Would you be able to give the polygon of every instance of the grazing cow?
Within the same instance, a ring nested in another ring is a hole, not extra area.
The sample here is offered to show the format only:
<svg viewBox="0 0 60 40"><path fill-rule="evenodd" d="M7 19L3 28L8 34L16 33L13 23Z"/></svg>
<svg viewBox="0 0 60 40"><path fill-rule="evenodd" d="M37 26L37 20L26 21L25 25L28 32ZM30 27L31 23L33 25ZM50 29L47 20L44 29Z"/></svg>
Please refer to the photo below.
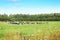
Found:
<svg viewBox="0 0 60 40"><path fill-rule="evenodd" d="M20 22L16 21L11 21L8 23L13 24L20 24Z"/></svg>
<svg viewBox="0 0 60 40"><path fill-rule="evenodd" d="M30 22L26 22L26 24L30 24Z"/></svg>

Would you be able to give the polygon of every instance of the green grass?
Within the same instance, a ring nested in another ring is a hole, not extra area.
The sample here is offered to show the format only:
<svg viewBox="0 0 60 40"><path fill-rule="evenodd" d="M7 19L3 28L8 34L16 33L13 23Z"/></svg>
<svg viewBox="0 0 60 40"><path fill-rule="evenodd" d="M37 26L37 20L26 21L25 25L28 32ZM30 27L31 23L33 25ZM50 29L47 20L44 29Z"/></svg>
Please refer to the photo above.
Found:
<svg viewBox="0 0 60 40"><path fill-rule="evenodd" d="M49 20L48 24L25 24L21 25L23 24L18 25L14 24L9 24L6 22L0 22L0 38L4 36L6 33L11 32L19 32L24 33L22 34L26 36L27 34L27 36L31 34L35 34L40 31L41 32L44 34L50 35L48 34L56 30L59 30L60 28L60 21L54 21L50 22Z"/></svg>

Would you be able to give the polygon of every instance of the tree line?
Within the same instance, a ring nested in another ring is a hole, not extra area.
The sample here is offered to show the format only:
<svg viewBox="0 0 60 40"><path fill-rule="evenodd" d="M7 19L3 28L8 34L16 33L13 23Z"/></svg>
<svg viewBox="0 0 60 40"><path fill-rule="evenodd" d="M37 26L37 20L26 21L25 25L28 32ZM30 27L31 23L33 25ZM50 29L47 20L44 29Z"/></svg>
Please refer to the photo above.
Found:
<svg viewBox="0 0 60 40"><path fill-rule="evenodd" d="M11 15L4 14L0 14L0 21L60 21L60 13L52 13L50 14L38 14L34 15L24 14L9 14Z"/></svg>

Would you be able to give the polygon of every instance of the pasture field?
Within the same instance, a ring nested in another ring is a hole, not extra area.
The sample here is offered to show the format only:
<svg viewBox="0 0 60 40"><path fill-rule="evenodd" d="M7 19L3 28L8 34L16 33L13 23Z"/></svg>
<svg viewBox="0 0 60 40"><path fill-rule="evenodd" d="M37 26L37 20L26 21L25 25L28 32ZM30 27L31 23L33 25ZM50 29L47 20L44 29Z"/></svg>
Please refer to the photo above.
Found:
<svg viewBox="0 0 60 40"><path fill-rule="evenodd" d="M2 39L6 37L7 34L8 36L8 33L18 33L16 34L20 33L25 36L30 36L30 35L34 36L39 34L41 36L41 40L45 40L43 38L44 35L48 36L49 35L57 30L59 30L60 32L60 21L48 21L48 24L18 24L20 25L14 24L9 24L6 22L0 22L0 40L4 40ZM30 40L35 40L33 38ZM44 21L43 20L43 22L44 22ZM7 40L7 39L6 38L6 40ZM11 39L10 38L10 40L11 40ZM26 40L27 40L27 39L26 38ZM37 40L37 39L36 38L36 40Z"/></svg>

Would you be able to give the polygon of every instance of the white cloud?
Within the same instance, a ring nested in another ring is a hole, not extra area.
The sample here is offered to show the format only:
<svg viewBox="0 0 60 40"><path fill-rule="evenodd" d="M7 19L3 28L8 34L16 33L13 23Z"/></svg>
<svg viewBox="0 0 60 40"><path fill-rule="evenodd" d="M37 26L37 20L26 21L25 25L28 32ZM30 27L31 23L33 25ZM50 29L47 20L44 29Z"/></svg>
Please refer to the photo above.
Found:
<svg viewBox="0 0 60 40"><path fill-rule="evenodd" d="M18 14L16 13L21 14L19 13L24 14L34 14L47 13L60 13L60 8L59 7L51 8L20 8L12 7L12 8L0 9L0 14L6 13L7 14Z"/></svg>

